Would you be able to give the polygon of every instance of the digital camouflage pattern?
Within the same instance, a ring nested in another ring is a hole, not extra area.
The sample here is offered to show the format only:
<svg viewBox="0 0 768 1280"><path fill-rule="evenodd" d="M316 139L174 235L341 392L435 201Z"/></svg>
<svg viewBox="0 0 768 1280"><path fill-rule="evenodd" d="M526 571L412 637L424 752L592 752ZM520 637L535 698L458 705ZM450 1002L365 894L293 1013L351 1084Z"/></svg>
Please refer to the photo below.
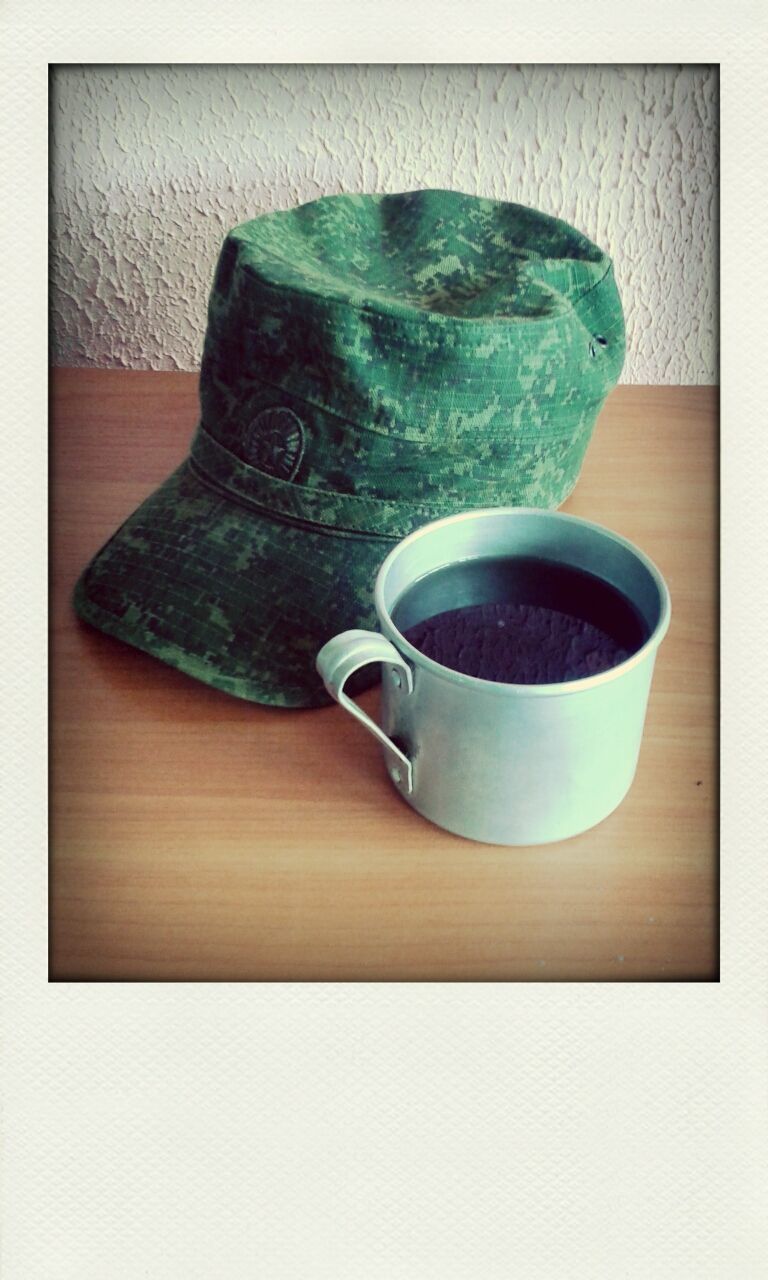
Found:
<svg viewBox="0 0 768 1280"><path fill-rule="evenodd" d="M240 697L281 706L316 706L329 702L313 664L318 648L339 629L376 626L372 588L378 568L394 542L433 518L479 507L511 505L557 508L574 488L598 412L622 368L625 344L622 311L609 258L568 224L528 208L448 191L420 191L397 195L332 196L245 223L231 231L221 251L211 295L200 379L201 418L188 461L128 519L87 568L76 587L75 605L82 618L216 687Z"/></svg>

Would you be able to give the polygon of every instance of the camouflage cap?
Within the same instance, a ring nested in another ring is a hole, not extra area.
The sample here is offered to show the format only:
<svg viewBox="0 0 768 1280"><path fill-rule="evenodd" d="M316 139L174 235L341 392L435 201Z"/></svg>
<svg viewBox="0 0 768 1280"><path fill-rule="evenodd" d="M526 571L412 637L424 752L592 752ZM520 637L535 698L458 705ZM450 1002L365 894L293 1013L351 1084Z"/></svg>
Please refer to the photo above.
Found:
<svg viewBox="0 0 768 1280"><path fill-rule="evenodd" d="M375 626L372 583L392 543L438 516L494 505L560 506L575 484L598 413L624 362L624 324L610 259L586 237L560 220L526 207L448 191L424 190L404 194L328 196L286 212L267 214L233 229L223 245L211 294L200 381L201 416L188 459L121 527L82 574L74 603L82 618L201 680L240 697L281 706L316 706L329 701L313 665L316 652L331 635L346 628Z"/></svg>

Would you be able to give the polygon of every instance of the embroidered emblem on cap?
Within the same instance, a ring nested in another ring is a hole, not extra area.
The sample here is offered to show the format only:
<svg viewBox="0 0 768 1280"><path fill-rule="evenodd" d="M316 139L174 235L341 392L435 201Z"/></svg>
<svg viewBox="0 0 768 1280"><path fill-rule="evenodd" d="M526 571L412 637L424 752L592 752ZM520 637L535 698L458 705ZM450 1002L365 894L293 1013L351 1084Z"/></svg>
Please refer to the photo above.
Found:
<svg viewBox="0 0 768 1280"><path fill-rule="evenodd" d="M259 412L252 422L243 443L246 458L249 463L267 474L283 480L292 480L297 473L303 453L305 440L303 426L300 420L292 410L282 407L270 407Z"/></svg>

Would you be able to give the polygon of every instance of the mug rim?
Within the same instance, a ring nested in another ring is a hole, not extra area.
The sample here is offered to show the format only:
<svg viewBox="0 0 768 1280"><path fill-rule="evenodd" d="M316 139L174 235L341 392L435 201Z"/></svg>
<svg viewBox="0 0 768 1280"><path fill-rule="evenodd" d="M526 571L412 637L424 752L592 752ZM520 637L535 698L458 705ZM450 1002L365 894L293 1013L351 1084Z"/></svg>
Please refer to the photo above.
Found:
<svg viewBox="0 0 768 1280"><path fill-rule="evenodd" d="M669 627L671 616L671 600L667 583L655 563L635 544L608 527L570 513L533 507L508 506L474 509L428 522L401 539L385 558L378 571L374 587L374 602L378 620L384 634L411 662L452 683L475 687L479 690L518 696L555 696L590 690L615 679L642 663L659 646ZM660 613L656 626L640 648L624 661L597 674L566 681L539 684L493 681L459 672L430 658L410 643L395 625L383 599L384 583L392 565L404 548L437 529L480 517L519 516L533 515L577 524L594 531L627 549L648 571L658 590L660 599Z"/></svg>

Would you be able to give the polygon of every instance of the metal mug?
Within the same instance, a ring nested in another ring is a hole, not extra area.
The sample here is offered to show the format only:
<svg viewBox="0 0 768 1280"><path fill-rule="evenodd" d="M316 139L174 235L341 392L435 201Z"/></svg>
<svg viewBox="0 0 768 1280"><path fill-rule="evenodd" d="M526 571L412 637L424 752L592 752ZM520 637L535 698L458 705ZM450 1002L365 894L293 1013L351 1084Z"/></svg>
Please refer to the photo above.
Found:
<svg viewBox="0 0 768 1280"><path fill-rule="evenodd" d="M658 568L628 540L601 526L570 514L527 508L494 508L467 512L430 523L404 538L386 557L376 579L374 597L381 634L354 629L339 634L322 646L316 663L328 692L381 742L389 776L401 796L421 815L451 832L477 841L509 845L532 845L567 839L603 821L623 800L635 775L656 652L670 622L670 593ZM392 622L392 610L405 591L426 574L461 560L518 555L537 556L589 571L613 585L631 600L645 622L648 639L627 660L597 675L550 685L500 683L462 674L427 657L409 643ZM345 682L360 666L382 662L381 728L344 693Z"/></svg>

